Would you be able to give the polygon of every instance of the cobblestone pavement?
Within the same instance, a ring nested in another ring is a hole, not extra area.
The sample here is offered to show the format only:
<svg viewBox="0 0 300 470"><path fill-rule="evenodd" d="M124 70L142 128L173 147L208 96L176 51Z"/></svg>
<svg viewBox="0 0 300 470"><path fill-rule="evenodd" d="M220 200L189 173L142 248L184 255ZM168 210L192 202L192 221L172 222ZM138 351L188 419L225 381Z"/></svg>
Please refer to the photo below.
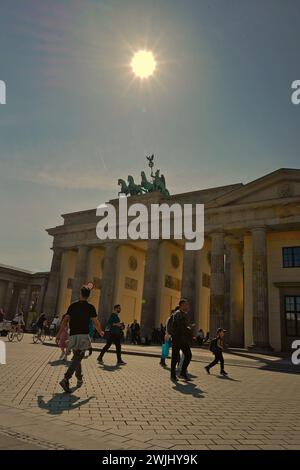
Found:
<svg viewBox="0 0 300 470"><path fill-rule="evenodd" d="M0 448L89 449L292 449L300 449L300 375L289 370L283 371L284 364L279 371L265 366L263 361L252 361L255 366L251 366L251 359L235 356L234 362L227 355L229 378L220 377L216 367L209 377L202 368L211 357L207 351L201 357L196 353L196 360L191 363L189 371L193 376L193 383L187 384L181 381L176 386L169 381L169 370L163 370L158 364L158 358L138 355L124 355L128 365L116 368L116 354L106 353L104 367L96 363L97 352L83 362L84 384L71 395L63 394L58 384L64 373L66 366L58 360L60 351L51 345L31 344L31 336L26 334L22 342L7 343L7 365L0 365Z"/></svg>

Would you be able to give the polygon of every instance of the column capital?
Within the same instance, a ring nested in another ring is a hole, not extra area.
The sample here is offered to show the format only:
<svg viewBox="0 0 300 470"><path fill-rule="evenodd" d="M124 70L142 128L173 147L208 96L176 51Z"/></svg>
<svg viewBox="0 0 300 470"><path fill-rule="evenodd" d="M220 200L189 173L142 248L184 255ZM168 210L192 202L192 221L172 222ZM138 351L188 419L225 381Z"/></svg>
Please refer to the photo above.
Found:
<svg viewBox="0 0 300 470"><path fill-rule="evenodd" d="M79 250L84 251L89 251L91 247L89 245L85 244L80 244L76 246L76 250L79 251Z"/></svg>
<svg viewBox="0 0 300 470"><path fill-rule="evenodd" d="M242 249L243 245L243 241L241 240L233 239L229 239L225 241L226 247L231 248L233 248Z"/></svg>
<svg viewBox="0 0 300 470"><path fill-rule="evenodd" d="M264 225L258 225L251 227L251 229L250 229L252 233L255 232L265 232L267 231L267 227Z"/></svg>
<svg viewBox="0 0 300 470"><path fill-rule="evenodd" d="M118 241L110 241L112 240L108 241L102 244L101 247L105 249L110 248L117 248L123 244ZM125 240L124 241L125 243Z"/></svg>
<svg viewBox="0 0 300 470"><path fill-rule="evenodd" d="M208 233L208 235L210 238L221 237L225 237L225 233L224 229L220 227L220 228L215 229Z"/></svg>
<svg viewBox="0 0 300 470"><path fill-rule="evenodd" d="M226 246L238 246L242 247L244 243L244 234L236 233L238 234L233 233L226 235L225 242Z"/></svg>
<svg viewBox="0 0 300 470"><path fill-rule="evenodd" d="M64 250L64 248L62 247L53 245L51 248L51 249L53 252L54 253L59 254L63 252Z"/></svg>

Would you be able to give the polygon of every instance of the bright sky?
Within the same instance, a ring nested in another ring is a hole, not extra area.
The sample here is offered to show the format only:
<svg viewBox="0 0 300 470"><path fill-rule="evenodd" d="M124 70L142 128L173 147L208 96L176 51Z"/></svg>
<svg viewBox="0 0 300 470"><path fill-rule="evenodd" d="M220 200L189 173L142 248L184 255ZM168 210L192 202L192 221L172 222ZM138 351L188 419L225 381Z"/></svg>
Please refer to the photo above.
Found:
<svg viewBox="0 0 300 470"><path fill-rule="evenodd" d="M118 193L117 179L132 174L138 181L141 170L148 170L145 155L157 154L157 165L165 175L171 193L181 192L254 179L281 167L299 167L300 106L293 106L290 101L292 80L300 79L299 45L300 41L300 8L297 0L44 0L2 0L0 10L0 79L7 83L7 105L0 105L0 208L1 227L0 262L34 270L49 270L51 255L49 248L51 240L44 229L61 223L60 214L95 207ZM143 49L153 51L157 66L152 76L142 81L134 78L130 65L134 52Z"/></svg>

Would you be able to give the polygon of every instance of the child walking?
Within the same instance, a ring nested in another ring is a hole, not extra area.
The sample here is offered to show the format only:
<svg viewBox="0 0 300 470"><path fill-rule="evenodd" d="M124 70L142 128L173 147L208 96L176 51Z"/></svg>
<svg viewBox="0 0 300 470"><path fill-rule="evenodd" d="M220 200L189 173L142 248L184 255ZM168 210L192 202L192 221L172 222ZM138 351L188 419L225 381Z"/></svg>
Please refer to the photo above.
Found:
<svg viewBox="0 0 300 470"><path fill-rule="evenodd" d="M210 369L220 362L220 374L224 376L225 376L229 375L225 372L224 367L224 362L223 353L224 345L223 340L226 329L225 331L222 327L217 329L216 337L211 341L210 345L210 349L213 353L215 355L215 359L207 366L205 366L205 369L208 374L210 374Z"/></svg>
<svg viewBox="0 0 300 470"><path fill-rule="evenodd" d="M69 334L68 325L66 324L61 331L58 342L58 346L60 347L61 351L61 355L59 359L62 360L66 361L67 360L68 350ZM62 321L63 320L66 314L62 317Z"/></svg>

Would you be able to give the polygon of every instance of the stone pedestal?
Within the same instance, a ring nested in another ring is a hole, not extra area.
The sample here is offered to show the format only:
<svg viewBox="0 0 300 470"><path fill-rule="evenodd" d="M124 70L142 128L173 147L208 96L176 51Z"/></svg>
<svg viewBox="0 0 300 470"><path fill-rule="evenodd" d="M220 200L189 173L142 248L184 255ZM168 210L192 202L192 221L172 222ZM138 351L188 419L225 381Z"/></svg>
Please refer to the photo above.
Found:
<svg viewBox="0 0 300 470"><path fill-rule="evenodd" d="M159 240L149 240L146 256L145 265L143 296L143 301L141 315L141 334L142 338L150 339L155 323L157 304L157 289L159 262L159 247L160 243Z"/></svg>
<svg viewBox="0 0 300 470"><path fill-rule="evenodd" d="M224 293L225 282L224 275L224 233L220 231L212 234L211 237L212 242L211 245L211 284L210 307L210 335L211 339L215 334L218 327L225 327L224 302L225 298Z"/></svg>

